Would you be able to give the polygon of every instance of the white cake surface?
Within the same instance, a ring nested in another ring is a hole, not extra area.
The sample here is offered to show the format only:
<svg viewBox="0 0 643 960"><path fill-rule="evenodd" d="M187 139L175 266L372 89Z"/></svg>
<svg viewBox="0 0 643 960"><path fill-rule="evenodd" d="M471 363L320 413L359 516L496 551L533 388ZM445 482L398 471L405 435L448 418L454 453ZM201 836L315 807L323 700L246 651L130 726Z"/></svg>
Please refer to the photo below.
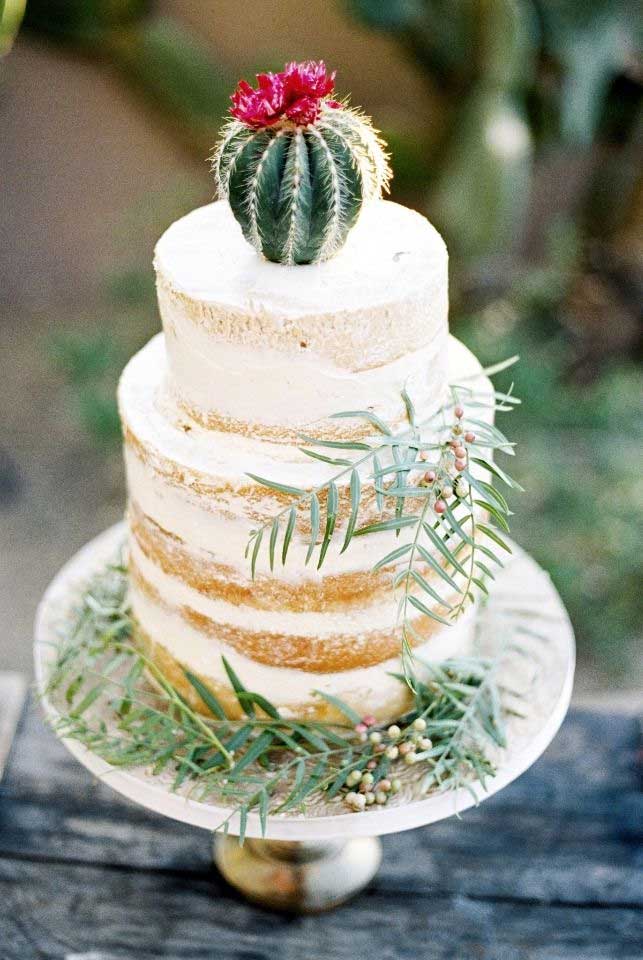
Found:
<svg viewBox="0 0 643 960"><path fill-rule="evenodd" d="M251 313L264 312L290 318L315 317L388 304L413 294L421 295L428 288L442 282L447 253L442 237L423 216L401 205L383 200L367 204L343 248L332 259L313 265L282 265L263 260L245 240L227 202L219 201L194 210L171 225L158 241L155 252L155 267L178 291L203 304L227 305Z"/></svg>

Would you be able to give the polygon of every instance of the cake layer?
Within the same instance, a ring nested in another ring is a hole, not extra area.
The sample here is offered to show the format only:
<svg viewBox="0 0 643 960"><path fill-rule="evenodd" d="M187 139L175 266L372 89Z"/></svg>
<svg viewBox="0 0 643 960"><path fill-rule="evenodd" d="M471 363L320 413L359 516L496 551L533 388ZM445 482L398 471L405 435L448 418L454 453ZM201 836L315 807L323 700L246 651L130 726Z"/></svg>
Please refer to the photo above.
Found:
<svg viewBox="0 0 643 960"><path fill-rule="evenodd" d="M225 658L246 687L267 697L285 716L345 722L345 717L314 693L320 691L340 698L360 714L371 713L382 721L400 716L411 702L408 688L390 674L401 672L401 663L398 654L372 666L361 666L333 672L313 672L287 666L271 666L245 655L203 630L201 624L188 622L180 613L152 600L133 583L132 594L141 639L157 665L183 696L201 710L206 709L185 677L185 668L196 675L216 694L230 718L240 717L243 713L232 693L221 657ZM416 649L418 657L433 662L472 655L475 611L470 609L457 623L437 630L427 643Z"/></svg>
<svg viewBox="0 0 643 960"><path fill-rule="evenodd" d="M169 366L168 388L176 403L189 417L207 428L291 442L298 430L316 423L316 435L355 434L355 427L340 421L317 423L339 410L369 408L389 422L397 422L405 415L400 395L404 385L424 410L435 409L445 386L448 300L447 253L442 239L423 216L391 202L377 201L367 205L343 249L332 260L310 266L285 266L264 261L248 246L226 203L220 202L200 208L173 224L158 242L155 259L159 305L166 338Z"/></svg>

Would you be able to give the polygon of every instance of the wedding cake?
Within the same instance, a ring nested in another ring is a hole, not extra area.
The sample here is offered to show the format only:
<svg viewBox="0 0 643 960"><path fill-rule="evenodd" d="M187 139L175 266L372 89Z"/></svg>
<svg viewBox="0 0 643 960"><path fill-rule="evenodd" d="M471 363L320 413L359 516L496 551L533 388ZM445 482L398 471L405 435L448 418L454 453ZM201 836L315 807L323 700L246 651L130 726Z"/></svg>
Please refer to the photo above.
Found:
<svg viewBox="0 0 643 960"><path fill-rule="evenodd" d="M365 417L332 417L339 412L366 411L396 431L408 425L408 396L429 442L433 415L442 424L452 383L475 382L477 395L494 395L475 357L448 331L448 259L443 239L422 215L364 191L357 215L348 217L343 246L311 255L311 231L293 253L294 201L280 263L272 261L270 228L253 221L260 249L248 243L250 227L234 204L231 168L266 135L265 146L282 155L281 178L289 162L309 164L295 167L295 191L305 173L312 179L340 140L337 117L350 112L340 104L323 101L324 94L307 98L330 118L327 144L319 148L316 120L300 105L274 123L244 122L249 134L226 169L219 153L219 171L230 194L181 218L163 234L155 250L156 284L163 329L126 366L118 392L127 467L130 597L140 643L181 694L205 709L185 675L187 671L207 685L231 717L240 715L226 663L251 691L267 697L286 717L332 718L333 704L315 693L321 691L381 720L401 715L409 690L390 674L400 670L400 637L392 588L396 561L373 570L376 561L408 540L407 529L390 529L354 538L343 552L341 534L350 520L349 473L338 484L337 543L333 540L321 565L309 560L311 527L305 510L294 519L287 562L270 563L268 551L259 551L254 572L245 551L250 534L293 501L292 491L321 488L333 470L326 459L303 451L308 436L336 445L322 450L341 458L344 443L367 442L375 430ZM472 606L451 623L437 601L435 619L414 608L412 642L418 655L434 661L470 653L473 627ZM381 514L372 466L359 472L362 491L358 524L373 523ZM436 548L434 563L423 564L425 581L432 584L444 559ZM260 181L270 160L255 160L255 183ZM341 168L336 197L351 186ZM364 152L353 164L358 173L371 155ZM477 414L481 421L492 422L491 405ZM283 130L292 134L289 145L277 142ZM245 133L239 126L228 133L228 141Z"/></svg>

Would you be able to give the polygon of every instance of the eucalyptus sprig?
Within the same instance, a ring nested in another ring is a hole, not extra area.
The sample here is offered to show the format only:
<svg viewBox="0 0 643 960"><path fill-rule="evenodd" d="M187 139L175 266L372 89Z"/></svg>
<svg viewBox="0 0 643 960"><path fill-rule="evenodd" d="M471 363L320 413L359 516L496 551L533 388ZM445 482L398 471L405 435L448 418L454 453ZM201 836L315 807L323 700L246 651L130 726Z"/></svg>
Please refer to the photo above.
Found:
<svg viewBox="0 0 643 960"><path fill-rule="evenodd" d="M248 690L226 660L222 662L244 719L230 721L215 694L203 680L186 670L185 676L202 709L194 708L137 645L136 626L127 605L127 569L120 563L107 567L84 591L70 622L64 626L43 692L58 711L54 725L60 735L78 741L115 767L144 769L197 800L230 808L220 828L224 830L237 815L241 841L245 835L249 812L257 810L264 833L268 816L289 811L306 812L315 803L334 800L353 810L386 803L400 786L396 771L412 764L420 777L420 792L455 789L494 774L493 750L505 744L503 695L520 696L499 686L497 669L506 652L520 649L520 642L507 626L507 641L497 658L472 657L435 664L416 662L410 709L394 724L384 727L370 717L361 717L340 699L320 692L342 715L345 722L332 723L286 717L263 695Z"/></svg>
<svg viewBox="0 0 643 960"><path fill-rule="evenodd" d="M306 515L311 532L302 535L307 539L306 565L317 551L317 570L322 568L332 542L341 538L342 554L356 537L388 532L405 533L404 541L376 560L372 572L391 570L393 587L398 599L398 620L407 675L413 645L422 641L412 622L419 614L446 625L455 621L474 598L473 588L486 595L488 581L495 577L489 563L502 567L501 553L511 552L502 534L509 532L510 508L497 483L518 491L522 489L505 470L491 462L497 452L514 455L513 445L495 425L480 417L480 411L509 412L520 402L511 392L479 393L470 385L474 380L503 371L518 360L514 356L450 387L448 401L429 417L419 423L411 397L403 390L407 424L398 432L371 411L353 410L334 414L331 419L361 420L373 428L373 435L367 439L328 440L302 434L301 453L336 469L327 479L310 489L297 488L250 473L250 478L266 488L291 498L290 504L250 532L246 552L254 579L262 546L266 544L271 572L279 555L284 566L298 525ZM346 516L340 516L340 490L347 487L350 505ZM378 519L369 519L370 499L374 499ZM426 573L439 580L439 590L429 582ZM480 472L486 471L497 484L482 479Z"/></svg>

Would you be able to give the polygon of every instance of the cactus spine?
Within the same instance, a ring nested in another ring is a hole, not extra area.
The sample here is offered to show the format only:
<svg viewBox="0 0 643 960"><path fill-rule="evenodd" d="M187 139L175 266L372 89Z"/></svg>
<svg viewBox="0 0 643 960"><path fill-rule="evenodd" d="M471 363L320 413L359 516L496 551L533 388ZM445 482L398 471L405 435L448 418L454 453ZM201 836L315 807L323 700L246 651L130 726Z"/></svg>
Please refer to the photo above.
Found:
<svg viewBox="0 0 643 960"><path fill-rule="evenodd" d="M258 128L236 119L229 120L214 156L213 165L219 196L227 199L247 241L268 260L286 264L306 264L328 259L343 245L365 202L379 196L388 183L390 171L382 142L368 120L358 112L336 103L330 104L321 100L315 121L302 124L284 118L271 125Z"/></svg>

